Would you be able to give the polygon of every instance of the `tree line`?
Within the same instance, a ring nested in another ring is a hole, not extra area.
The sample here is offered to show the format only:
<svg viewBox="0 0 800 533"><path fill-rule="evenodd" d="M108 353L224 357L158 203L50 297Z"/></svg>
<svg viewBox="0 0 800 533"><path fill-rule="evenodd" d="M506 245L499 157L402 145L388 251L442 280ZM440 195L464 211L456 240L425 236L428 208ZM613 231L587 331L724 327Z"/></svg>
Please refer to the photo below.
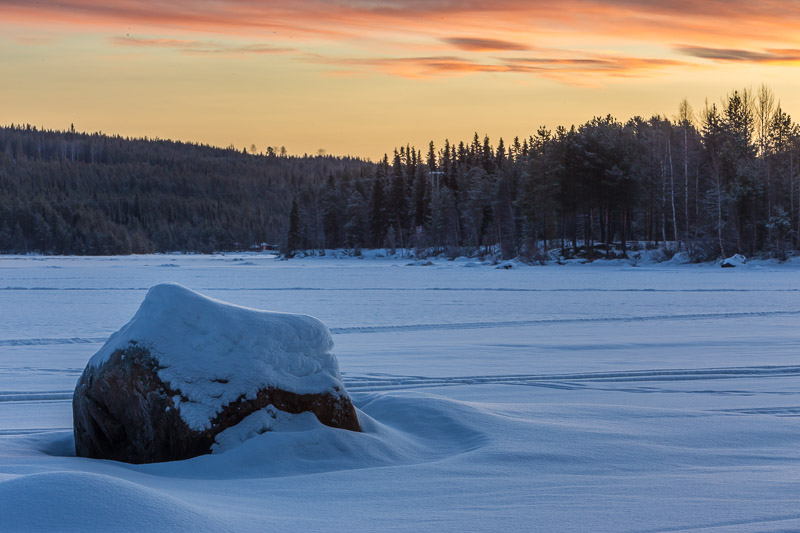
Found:
<svg viewBox="0 0 800 533"><path fill-rule="evenodd" d="M0 252L97 255L185 251L207 252L244 249L262 243L279 244L286 234L287 215L294 192L302 187L314 187L329 178L345 182L370 176L372 164L353 158L279 156L275 149L262 156L231 148L223 149L197 144L81 133L44 130L29 125L0 127Z"/></svg>
<svg viewBox="0 0 800 533"><path fill-rule="evenodd" d="M264 154L178 142L37 129L29 125L0 128L0 253L110 254L245 249L264 242L281 246L286 255L343 247L357 254L364 248L415 249L418 254L496 254L501 257L543 262L551 250L589 258L625 255L632 246L662 247L669 254L682 249L699 261L735 254L786 256L800 247L800 184L797 171L800 131L767 86L737 90L695 112L685 99L674 116L635 117L623 123L610 116L598 117L576 127L539 128L534 134L506 142L475 134L471 140L428 145L424 152L407 144L376 162L320 155L295 157L274 149Z"/></svg>
<svg viewBox="0 0 800 533"><path fill-rule="evenodd" d="M632 242L664 248L668 254L683 250L699 261L737 254L768 254L783 258L800 245L800 185L797 178L800 132L767 85L755 90L735 90L716 104L707 102L697 114L684 98L673 117L635 117L623 123L610 116L598 117L576 127L540 128L533 135L507 143L501 138L494 145L487 136L453 144L447 139L439 149L431 141L425 153L410 146L401 147L375 165L373 179L344 182L331 179L318 185L304 184L295 195L286 242L288 255L298 250L346 247L357 253L362 248L416 248L418 253L498 253L504 258L544 260L551 249L560 248L562 254L593 257L626 255Z"/></svg>

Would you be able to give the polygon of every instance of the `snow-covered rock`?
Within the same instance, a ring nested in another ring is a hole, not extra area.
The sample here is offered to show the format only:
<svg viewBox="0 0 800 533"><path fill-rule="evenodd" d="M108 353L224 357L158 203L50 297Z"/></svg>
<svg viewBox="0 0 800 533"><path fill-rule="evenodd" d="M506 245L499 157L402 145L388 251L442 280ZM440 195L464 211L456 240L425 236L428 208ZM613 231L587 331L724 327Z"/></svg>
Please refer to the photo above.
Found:
<svg viewBox="0 0 800 533"><path fill-rule="evenodd" d="M73 399L74 430L77 455L139 463L183 459L209 452L218 434L268 406L290 413L312 412L324 425L358 431L360 427L355 410L342 384L329 330L322 322L310 316L269 312L242 307L211 299L177 284L162 284L151 288L133 319L110 338L90 360L76 387Z"/></svg>
<svg viewBox="0 0 800 533"><path fill-rule="evenodd" d="M742 254L736 254L724 260L720 263L722 268L729 268L733 267L742 266L746 263L746 259Z"/></svg>
<svg viewBox="0 0 800 533"><path fill-rule="evenodd" d="M673 255L673 257L667 262L672 264L679 265L688 264L692 262L691 257L688 252L682 251L683 252L678 252Z"/></svg>

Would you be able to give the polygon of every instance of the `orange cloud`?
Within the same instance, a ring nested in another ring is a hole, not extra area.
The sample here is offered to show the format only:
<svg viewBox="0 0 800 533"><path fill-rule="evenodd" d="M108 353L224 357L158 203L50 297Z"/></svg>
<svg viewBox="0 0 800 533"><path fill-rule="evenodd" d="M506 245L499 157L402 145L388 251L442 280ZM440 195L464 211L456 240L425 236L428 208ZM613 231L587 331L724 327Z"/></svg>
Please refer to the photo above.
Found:
<svg viewBox="0 0 800 533"><path fill-rule="evenodd" d="M439 75L454 75L474 73L514 73L533 74L568 82L575 76L637 76L652 71L689 65L684 62L674 60L628 57L602 56L575 58L542 57L498 58L492 63L453 56L343 58L309 54L303 58L307 61L346 69L342 73L357 73L364 69L409 78L424 78Z"/></svg>
<svg viewBox="0 0 800 533"><path fill-rule="evenodd" d="M481 64L476 62L452 56L416 57L383 57L349 58L333 57L310 54L303 58L309 62L343 68L345 73L357 73L364 70L372 70L392 75L408 78L423 78L441 74L460 74L474 72L498 72L509 71L509 68L498 65Z"/></svg>
<svg viewBox="0 0 800 533"><path fill-rule="evenodd" d="M140 38L128 36L119 36L109 39L112 44L124 46L170 48L179 50L184 53L193 54L223 54L227 55L250 54L268 54L294 52L293 48L283 48L260 43L240 45L235 45L206 40L197 40L166 38Z"/></svg>

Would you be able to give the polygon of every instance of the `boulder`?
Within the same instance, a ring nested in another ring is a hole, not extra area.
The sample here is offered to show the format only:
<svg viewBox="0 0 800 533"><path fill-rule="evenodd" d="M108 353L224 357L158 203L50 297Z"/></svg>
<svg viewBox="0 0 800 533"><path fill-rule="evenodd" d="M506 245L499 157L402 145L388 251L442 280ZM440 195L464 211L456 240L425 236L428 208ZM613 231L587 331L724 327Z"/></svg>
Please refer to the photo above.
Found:
<svg viewBox="0 0 800 533"><path fill-rule="evenodd" d="M676 252L673 256L668 262L672 264L681 265L692 263L692 259L688 252L682 251L684 252Z"/></svg>
<svg viewBox="0 0 800 533"><path fill-rule="evenodd" d="M311 411L324 425L360 432L357 414L341 380L329 330L321 321L309 316L268 312L236 306L208 298L177 284L164 284L152 287L133 319L119 331L92 357L77 384L73 400L75 448L78 456L122 461L132 463L146 463L185 459L211 452L217 435L259 410L274 409L294 414Z"/></svg>

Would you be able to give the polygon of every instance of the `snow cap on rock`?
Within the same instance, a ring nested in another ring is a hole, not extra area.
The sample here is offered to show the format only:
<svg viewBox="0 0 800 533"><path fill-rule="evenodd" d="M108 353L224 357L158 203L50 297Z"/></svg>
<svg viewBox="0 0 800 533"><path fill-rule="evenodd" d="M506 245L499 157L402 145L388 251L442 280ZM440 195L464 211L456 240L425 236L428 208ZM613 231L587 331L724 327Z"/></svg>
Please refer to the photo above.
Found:
<svg viewBox="0 0 800 533"><path fill-rule="evenodd" d="M332 352L333 342L328 327L318 319L305 315L270 312L238 306L207 297L178 284L167 283L152 287L132 320L112 336L90 361L90 365L101 366L116 350L128 348L132 342L147 349L158 363L158 377L181 395L178 407L185 422L193 429L204 429L225 406L241 397L254 398L258 390L272 387L300 394L335 392L343 390L337 362Z"/></svg>
<svg viewBox="0 0 800 533"><path fill-rule="evenodd" d="M725 268L742 266L746 264L746 259L743 255L739 254L734 255L725 259L721 263L721 267Z"/></svg>

